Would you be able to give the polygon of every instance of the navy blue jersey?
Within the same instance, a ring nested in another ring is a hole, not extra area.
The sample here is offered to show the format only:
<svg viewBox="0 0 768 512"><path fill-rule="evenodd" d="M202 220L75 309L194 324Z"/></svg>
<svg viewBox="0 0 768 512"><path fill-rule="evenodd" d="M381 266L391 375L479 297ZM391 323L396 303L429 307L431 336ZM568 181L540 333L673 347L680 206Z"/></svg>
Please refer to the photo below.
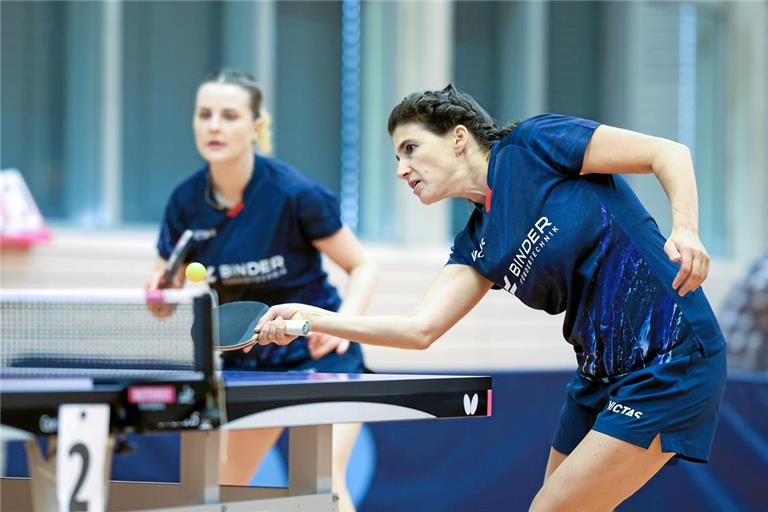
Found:
<svg viewBox="0 0 768 512"><path fill-rule="evenodd" d="M626 181L619 175L579 175L586 149L598 122L548 113L523 121L491 149L488 172L488 197L484 208L477 205L464 230L456 236L449 263L467 264L530 307L554 314L565 312L563 335L574 347L582 374L597 377L615 376L668 360L671 348L691 337L697 337L705 351L716 351L724 342L717 321L701 289L681 297L670 287L680 265L670 262L663 250L665 239Z"/></svg>
<svg viewBox="0 0 768 512"><path fill-rule="evenodd" d="M201 262L208 270L207 282L217 291L220 303L242 300L256 300L270 305L288 302L300 302L332 310L338 309L341 301L336 289L327 282L320 255L311 242L335 234L341 227L338 202L331 192L286 163L257 155L252 176L244 191L242 209L237 213L218 208L211 197L209 170L206 166L179 185L173 192L167 205L157 245L159 255L167 260L175 243L185 229L195 230L197 240L192 243L187 260ZM288 364L309 357L305 338L285 346L270 345L256 348L246 355L239 351L224 354L225 361L234 358L255 358L269 365Z"/></svg>

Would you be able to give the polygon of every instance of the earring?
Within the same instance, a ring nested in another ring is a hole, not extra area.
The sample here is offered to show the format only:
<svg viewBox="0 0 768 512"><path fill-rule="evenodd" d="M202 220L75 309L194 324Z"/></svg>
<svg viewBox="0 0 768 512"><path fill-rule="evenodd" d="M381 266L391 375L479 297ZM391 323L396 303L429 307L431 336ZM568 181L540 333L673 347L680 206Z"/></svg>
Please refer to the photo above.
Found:
<svg viewBox="0 0 768 512"><path fill-rule="evenodd" d="M457 158L460 157L461 153L460 152L456 152L455 154Z"/></svg>

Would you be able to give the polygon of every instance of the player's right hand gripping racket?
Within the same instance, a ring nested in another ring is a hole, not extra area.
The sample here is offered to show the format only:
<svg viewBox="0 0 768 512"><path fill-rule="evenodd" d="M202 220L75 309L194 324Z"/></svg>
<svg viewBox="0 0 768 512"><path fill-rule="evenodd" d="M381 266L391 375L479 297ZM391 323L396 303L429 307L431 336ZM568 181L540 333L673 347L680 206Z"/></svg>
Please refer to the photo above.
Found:
<svg viewBox="0 0 768 512"><path fill-rule="evenodd" d="M253 301L238 301L224 304L218 307L219 319L219 342L216 350L229 351L242 349L257 342L260 334L253 332L260 318L270 309L266 304ZM286 321L286 327L285 332L290 335L305 336L310 333L311 325L310 320L294 318Z"/></svg>
<svg viewBox="0 0 768 512"><path fill-rule="evenodd" d="M190 229L185 229L173 249L167 261L160 287L165 288L171 287L174 283L174 279L185 260L195 233Z"/></svg>

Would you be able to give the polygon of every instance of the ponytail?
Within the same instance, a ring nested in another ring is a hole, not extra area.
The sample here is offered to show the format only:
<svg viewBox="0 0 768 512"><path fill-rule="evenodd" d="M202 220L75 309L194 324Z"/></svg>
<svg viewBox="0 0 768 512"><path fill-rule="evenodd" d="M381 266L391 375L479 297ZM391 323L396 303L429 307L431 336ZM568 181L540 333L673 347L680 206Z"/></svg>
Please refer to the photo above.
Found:
<svg viewBox="0 0 768 512"><path fill-rule="evenodd" d="M271 156L273 151L272 136L272 131L271 126L272 122L272 118L270 113L264 109L261 109L259 118L261 119L262 124L254 143L258 146L258 152L262 155L267 156Z"/></svg>

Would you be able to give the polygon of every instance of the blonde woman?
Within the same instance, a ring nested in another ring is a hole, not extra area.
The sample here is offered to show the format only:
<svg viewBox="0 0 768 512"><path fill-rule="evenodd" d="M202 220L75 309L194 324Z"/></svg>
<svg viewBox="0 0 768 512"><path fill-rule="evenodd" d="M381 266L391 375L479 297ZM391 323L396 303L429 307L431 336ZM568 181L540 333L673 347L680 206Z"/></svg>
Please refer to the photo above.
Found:
<svg viewBox="0 0 768 512"><path fill-rule="evenodd" d="M216 230L216 235L207 240L193 243L187 260L201 262L210 270L206 281L217 291L220 303L242 300L252 300L272 304L289 301L305 302L326 309L353 314L362 314L368 303L378 274L375 265L353 233L341 223L338 201L331 192L286 163L263 155L270 153L269 120L262 110L262 95L253 78L237 70L224 70L212 75L201 84L197 92L193 125L197 149L207 163L174 190L167 205L157 245L159 258L149 286L155 288L181 283L163 283L163 269L174 245L185 229ZM223 356L223 369L267 371L307 371L357 373L364 371L363 355L359 345L341 337L322 334L313 334L289 346L267 345L249 353L229 352ZM222 484L246 485L263 457L280 436L280 428L248 431L231 431L224 437L220 472ZM340 510L354 510L343 478L360 425L336 425L334 429L334 491L340 495ZM321 254L325 254L349 274L348 286L343 300L322 269ZM253 151L255 142L260 152Z"/></svg>

